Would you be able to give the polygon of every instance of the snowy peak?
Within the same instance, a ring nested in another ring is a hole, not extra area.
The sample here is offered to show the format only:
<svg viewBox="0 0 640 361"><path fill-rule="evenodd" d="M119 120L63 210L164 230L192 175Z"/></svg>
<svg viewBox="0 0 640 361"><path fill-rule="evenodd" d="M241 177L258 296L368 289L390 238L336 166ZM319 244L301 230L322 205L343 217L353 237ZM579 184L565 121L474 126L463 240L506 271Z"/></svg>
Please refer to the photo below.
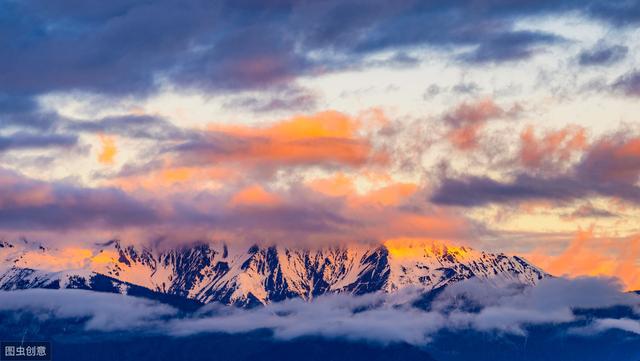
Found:
<svg viewBox="0 0 640 361"><path fill-rule="evenodd" d="M55 288L59 287L97 289L125 293L135 286L155 292L204 302L218 302L243 306L253 306L297 297L308 300L323 294L344 292L358 294L380 291L391 292L410 286L429 290L469 278L477 278L491 282L516 282L532 286L547 274L519 257L477 251L467 247L457 247L439 243L388 242L382 245L366 244L312 248L255 245L247 247L222 243L200 243L175 247L147 247L124 245L117 241L98 244L91 248L48 248L39 244L21 241L14 244L7 242L0 243L0 289L8 289L42 287Z"/></svg>

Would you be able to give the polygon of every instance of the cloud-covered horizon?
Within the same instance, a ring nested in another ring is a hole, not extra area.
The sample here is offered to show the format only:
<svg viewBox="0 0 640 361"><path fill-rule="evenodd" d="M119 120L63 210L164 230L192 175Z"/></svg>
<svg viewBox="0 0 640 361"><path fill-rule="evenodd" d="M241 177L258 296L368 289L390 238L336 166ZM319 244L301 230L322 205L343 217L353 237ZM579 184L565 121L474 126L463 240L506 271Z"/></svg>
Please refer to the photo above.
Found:
<svg viewBox="0 0 640 361"><path fill-rule="evenodd" d="M366 341L384 344L399 343L426 346L439 331L462 332L469 330L487 334L527 336L527 328L542 325L561 325L571 334L593 335L612 329L638 334L639 295L622 292L621 284L617 280L604 278L580 278L574 279L550 278L541 281L539 285L525 288L515 285L492 286L473 280L464 281L448 287L434 299L428 310L417 308L414 303L423 296L416 288L389 294L377 293L358 296L343 294L321 296L308 302L299 299L289 300L253 309L244 309L214 304L207 305L192 313L184 313L154 301L127 296L79 290L53 290L35 289L0 293L0 312L13 312L36 315L42 322L59 320L79 325L80 330L103 332L123 331L133 333L163 334L175 337L184 337L205 333L219 333L240 334L269 329L275 339L288 340L309 336L356 341ZM607 310L616 307L625 307L630 311L616 319L606 312L601 317L584 314L585 310Z"/></svg>

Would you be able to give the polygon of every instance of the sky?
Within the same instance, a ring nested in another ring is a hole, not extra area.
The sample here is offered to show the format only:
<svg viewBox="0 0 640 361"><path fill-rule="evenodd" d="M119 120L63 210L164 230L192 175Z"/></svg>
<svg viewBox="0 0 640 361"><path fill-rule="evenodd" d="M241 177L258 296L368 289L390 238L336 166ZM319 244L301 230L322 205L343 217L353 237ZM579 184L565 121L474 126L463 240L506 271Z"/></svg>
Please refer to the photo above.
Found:
<svg viewBox="0 0 640 361"><path fill-rule="evenodd" d="M252 0L220 1L8 1L0 2L0 237L11 239L26 237L64 244L86 244L116 238L136 242L164 239L178 241L207 240L321 243L340 241L415 242L436 240L522 255L554 275L616 275L627 288L640 289L640 41L640 1L455 0L451 1L322 1Z"/></svg>

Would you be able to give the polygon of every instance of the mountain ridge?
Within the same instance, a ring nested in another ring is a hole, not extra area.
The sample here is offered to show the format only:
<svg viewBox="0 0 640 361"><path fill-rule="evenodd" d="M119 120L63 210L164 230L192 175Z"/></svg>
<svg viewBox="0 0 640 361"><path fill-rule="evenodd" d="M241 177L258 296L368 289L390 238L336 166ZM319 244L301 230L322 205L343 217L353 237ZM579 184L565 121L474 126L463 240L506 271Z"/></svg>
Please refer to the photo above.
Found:
<svg viewBox="0 0 640 361"><path fill-rule="evenodd" d="M202 242L172 247L162 247L127 245L115 240L99 244L90 249L70 248L56 249L34 242L24 240L13 243L0 242L0 291L29 288L79 288L126 294L146 289L155 295L167 295L204 303L214 302L245 307L251 307L294 298L309 300L321 295L333 293L363 294L377 291L392 292L408 287L418 287L428 291L470 278L477 278L490 282L534 285L547 274L521 257L478 251L468 247L456 247L437 242L410 244L368 244L336 245L314 248L256 244L248 247L220 242Z"/></svg>

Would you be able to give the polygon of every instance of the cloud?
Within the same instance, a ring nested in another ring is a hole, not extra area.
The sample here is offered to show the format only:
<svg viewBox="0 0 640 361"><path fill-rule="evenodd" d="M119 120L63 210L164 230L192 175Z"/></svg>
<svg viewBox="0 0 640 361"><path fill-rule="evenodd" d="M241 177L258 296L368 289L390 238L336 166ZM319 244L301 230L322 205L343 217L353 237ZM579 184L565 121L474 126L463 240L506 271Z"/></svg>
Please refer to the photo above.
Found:
<svg viewBox="0 0 640 361"><path fill-rule="evenodd" d="M78 144L78 138L76 135L64 134L45 134L21 132L17 132L6 136L0 136L0 152L3 152L13 150L38 149L57 148L70 148Z"/></svg>
<svg viewBox="0 0 640 361"><path fill-rule="evenodd" d="M526 59L531 57L540 50L535 48L536 45L550 44L559 43L562 39L558 36L549 33L525 31L515 31L487 37L489 38L481 42L474 51L464 54L461 58L465 61L471 63L496 63Z"/></svg>
<svg viewBox="0 0 640 361"><path fill-rule="evenodd" d="M123 115L119 116L111 116L98 119L73 120L67 119L58 122L57 126L68 131L94 134L95 133L118 135L123 137L158 140L174 140L178 141L187 139L192 135L192 131L177 126L165 119L159 117L147 115Z"/></svg>
<svg viewBox="0 0 640 361"><path fill-rule="evenodd" d="M243 189L233 195L230 201L230 204L235 207L265 207L276 206L282 202L277 195L268 192L258 185L254 185Z"/></svg>
<svg viewBox="0 0 640 361"><path fill-rule="evenodd" d="M310 172L375 170L388 166L392 159L389 145L377 142L377 133L388 123L383 113L372 116L373 112L352 116L334 111L326 111L308 115L298 115L264 124L246 125L236 125L221 123L210 123L206 129L189 129L179 132L164 128L165 121L152 117L139 117L109 118L109 122L96 127L81 128L90 131L106 131L121 137L134 136L147 137L147 132L157 128L156 146L147 149L144 157L133 159L110 172L104 171L95 175L104 184L121 188L131 192L140 189L148 191L162 189L205 190L209 192L214 188L228 188L229 182L236 182L239 187L259 183L264 186L278 177L285 177L291 181ZM73 127L84 126L84 122L74 121Z"/></svg>
<svg viewBox="0 0 640 361"><path fill-rule="evenodd" d="M113 137L107 136L101 134L99 137L101 148L100 152L98 155L98 162L105 165L109 165L114 163L114 159L117 153L117 148L115 140Z"/></svg>
<svg viewBox="0 0 640 361"><path fill-rule="evenodd" d="M312 65L305 55L295 51L296 41L295 34L274 23L243 24L236 28L214 44L208 46L208 51L196 52L193 56L178 64L169 72L171 81L179 86L216 91L222 89L234 90L251 89L267 89L272 86L285 85L297 76L311 70Z"/></svg>
<svg viewBox="0 0 640 361"><path fill-rule="evenodd" d="M153 326L161 323L161 319L177 315L177 311L169 306L142 298L126 297L116 294L79 290L61 290L29 289L25 290L0 292L0 311L7 311L14 313L32 312L45 319L50 318L84 320L84 330L113 331L131 331L139 329L151 330Z"/></svg>
<svg viewBox="0 0 640 361"><path fill-rule="evenodd" d="M640 137L635 137L631 135L614 134L612 135L603 137L590 148L576 167L577 174L585 179L593 179L605 183L619 183L620 186L629 185L634 185L636 181L640 178Z"/></svg>
<svg viewBox="0 0 640 361"><path fill-rule="evenodd" d="M446 288L435 300L432 309L441 311L476 308L481 309L511 308L520 307L522 311L543 310L551 311L562 309L602 308L609 307L613 305L632 305L638 300L636 296L623 293L619 282L612 278L591 278L587 277L572 279L550 277L542 280L534 287L525 287L516 284L498 285L493 285L474 279L452 284Z"/></svg>
<svg viewBox="0 0 640 361"><path fill-rule="evenodd" d="M143 204L120 190L113 188L95 189L85 188L62 182L50 183L28 179L16 173L0 169L0 228L7 230L46 230L50 231L74 228L85 231L92 227L104 227L117 229L129 225L149 225L158 220L159 216L152 206Z"/></svg>
<svg viewBox="0 0 640 361"><path fill-rule="evenodd" d="M7 95L26 94L34 95L65 91L85 91L117 96L150 94L166 83L182 88L200 89L215 93L248 89L263 89L292 83L297 77L328 69L325 64L344 64L348 66L365 61L367 55L387 50L400 53L409 46L471 46L476 48L463 59L470 62L499 62L529 58L540 47L556 43L560 37L554 34L515 29L514 23L523 16L558 15L573 11L619 26L638 23L637 6L631 1L579 1L523 3L455 1L444 4L426 4L416 0L393 5L383 1L329 1L320 3L264 2L247 1L240 4L225 1L214 3L197 0L179 2L164 0L151 3L126 4L119 1L109 4L91 2L91 6L58 2L47 6L37 3L12 2L3 4L0 28L6 39L2 48L0 92ZM41 59L47 59L49 66L41 66ZM346 58L351 61L337 61Z"/></svg>
<svg viewBox="0 0 640 361"><path fill-rule="evenodd" d="M0 198L0 229L27 234L34 231L85 233L91 229L93 236L112 237L126 231L132 232L131 236L142 240L172 236L182 240L203 237L215 231L235 231L234 238L241 238L262 233L262 239L268 238L269 232L280 231L282 236L288 234L321 232L332 228L334 224L348 223L340 215L325 206L314 208L314 203L304 202L299 205L287 203L275 208L247 207L236 208L223 206L225 195L202 194L170 194L160 197L153 192L137 194L131 194L114 187L91 188L78 186L63 182L45 182L35 181L4 170L0 176L0 187L2 191ZM48 233L49 238L65 238Z"/></svg>
<svg viewBox="0 0 640 361"><path fill-rule="evenodd" d="M590 15L596 18L602 19L611 23L616 26L631 26L638 23L640 20L640 4L632 1L594 1L589 4L587 12Z"/></svg>
<svg viewBox="0 0 640 361"><path fill-rule="evenodd" d="M461 82L455 85L450 89L454 92L460 94L475 94L481 91L482 90L481 86L474 82Z"/></svg>
<svg viewBox="0 0 640 361"><path fill-rule="evenodd" d="M492 286L473 280L456 283L446 288L435 300L433 309L448 313L452 327L471 328L483 331L494 330L525 335L527 325L571 323L579 318L573 312L577 309L594 309L607 308L618 305L637 306L639 299L637 295L622 292L622 285L614 278L590 278L584 277L575 279L553 278L544 278L536 286L523 288L515 286ZM476 312L468 312L472 308L480 309Z"/></svg>
<svg viewBox="0 0 640 361"><path fill-rule="evenodd" d="M492 203L509 203L530 200L540 199L560 201L567 201L584 197L590 194L586 188L578 186L582 183L570 178L540 178L523 174L519 174L511 182L500 182L487 177L478 177L472 176L461 179L444 179L431 197L431 201L440 204L463 206L467 207L480 206Z"/></svg>
<svg viewBox="0 0 640 361"><path fill-rule="evenodd" d="M640 71L636 70L633 70L619 77L613 84L613 88L620 91L629 96L640 96Z"/></svg>
<svg viewBox="0 0 640 361"><path fill-rule="evenodd" d="M600 317L584 318L579 310L605 309L614 306L637 307L640 296L621 292L619 283L612 279L596 278L581 278L577 279L547 278L537 286L493 285L474 280L469 280L453 284L437 295L428 311L414 306L415 302L423 296L418 289L407 289L394 293L375 293L358 296L347 294L324 295L307 302L297 298L252 309L244 309L214 304L209 304L190 314L180 314L174 309L156 302L127 296L74 290L31 290L0 292L0 310L14 314L33 313L41 319L78 320L83 330L151 332L181 337L204 333L246 333L259 330L270 330L275 339L288 340L310 336L387 344L394 343L408 343L414 345L427 345L440 331L457 332L473 331L491 334L500 333L527 335L529 326L538 325L564 325L568 328L586 324L592 333L614 328L637 334L637 320L631 318L634 313L623 318Z"/></svg>
<svg viewBox="0 0 640 361"><path fill-rule="evenodd" d="M624 9L634 7L622 2L606 3L569 1L558 5L544 0L538 4L490 2L480 4L474 1L463 0L442 4L427 4L412 0L393 5L382 1L328 1L320 3L264 2L247 1L240 5L226 1L213 4L200 0L189 0L182 5L170 0L161 0L154 3L70 5L59 2L47 7L37 3L10 2L1 6L0 30L5 36L1 46L0 108L2 112L2 127L33 130L56 130L69 137L78 136L76 131L165 140L189 137L188 132L151 116L124 116L77 121L38 106L43 95L97 95L109 100L142 99L166 90L184 93L199 92L207 95L226 96L224 106L259 112L314 110L320 95L298 86L300 79L362 67L414 67L425 59L412 53L414 49L433 48L455 54L472 49L461 57L466 62L493 63L526 59L562 40L558 34L520 29L515 23L529 16L565 14L572 11L617 25L633 23ZM470 147L475 131L466 127L453 138L464 147ZM632 79L620 78L617 87L632 94ZM470 83L466 86L453 86L458 93L477 91L478 87ZM389 55L386 60L372 60L383 52ZM48 66L42 66L42 59L47 59ZM600 52L592 57L604 57Z"/></svg>
<svg viewBox="0 0 640 361"><path fill-rule="evenodd" d="M600 41L597 45L590 49L583 50L578 56L578 61L581 66L595 66L610 65L621 61L626 57L629 49L625 46L621 45L609 45Z"/></svg>
<svg viewBox="0 0 640 361"><path fill-rule="evenodd" d="M528 126L521 134L520 162L527 168L553 168L557 165L563 165L569 161L574 154L581 151L587 147L586 129L578 126L568 126L560 130L546 132L542 138L536 137L534 126Z"/></svg>
<svg viewBox="0 0 640 361"><path fill-rule="evenodd" d="M509 181L498 181L488 177L472 176L457 178L445 178L431 196L431 200L435 203L470 207L495 203L499 204L532 200L571 201L591 196L617 197L633 203L640 203L640 188L636 184L640 176L640 139L627 135L616 134L603 137L589 147L580 160L566 172L549 176L519 172L515 173ZM584 139L580 132L570 137L564 132L555 134L545 140L546 145L542 146L535 142L530 134L525 132L523 149L521 155L524 162L533 165L538 164L551 154L560 159L568 158L573 151L583 147Z"/></svg>
<svg viewBox="0 0 640 361"><path fill-rule="evenodd" d="M590 229L579 231L563 251L558 254L551 254L542 247L536 248L525 257L552 274L575 277L580 276L603 276L618 277L628 290L640 290L640 271L636 265L640 257L640 239L638 235L617 239L599 238L594 235L594 229Z"/></svg>
<svg viewBox="0 0 640 361"><path fill-rule="evenodd" d="M602 332L607 330L616 329L625 331L637 334L640 334L640 321L625 318L619 319L601 319L595 321L592 327L593 331L598 332Z"/></svg>
<svg viewBox="0 0 640 361"><path fill-rule="evenodd" d="M618 215L605 209L597 208L588 202L578 207L572 212L566 216L567 219L584 218L603 218L618 217Z"/></svg>
<svg viewBox="0 0 640 361"><path fill-rule="evenodd" d="M55 7L43 7L33 4L5 3L2 8L3 17L2 28L11 43L3 47L4 57L0 63L3 68L2 90L16 93L39 94L54 91L86 90L109 94L147 93L154 85L156 72L169 67L176 62L178 53L187 51L187 41L192 40L207 17L215 17L215 10L203 3L196 11L194 2L180 6L170 1L164 1L152 5L136 4L122 5L110 5L94 4L95 10L81 5L71 13L59 11L65 7L61 4ZM49 66L40 67L42 59L47 59ZM28 43L29 47L14 46L20 43ZM64 25L50 26L55 23Z"/></svg>
<svg viewBox="0 0 640 361"><path fill-rule="evenodd" d="M319 297L311 302L299 300L289 300L248 311L239 309L229 310L213 306L213 315L209 316L205 313L200 317L178 321L168 326L171 334L183 336L205 332L216 332L239 333L262 329L272 329L275 338L287 340L305 336L319 336L329 338L339 338L351 340L364 340L384 343L407 342L411 344L425 344L428 340L427 336L443 326L444 319L440 314L424 312L398 303L392 295L374 294L356 297L341 294Z"/></svg>
<svg viewBox="0 0 640 361"><path fill-rule="evenodd" d="M208 131L199 132L187 140L165 150L170 162L175 166L205 166L209 164L225 164L239 167L245 171L249 170L270 172L279 167L357 168L371 163L385 163L388 157L382 150L376 150L366 135L361 134L362 129L361 120L335 111L328 111L306 116L298 116L280 121L264 127L257 127L210 124Z"/></svg>
<svg viewBox="0 0 640 361"><path fill-rule="evenodd" d="M312 110L316 107L318 95L307 89L291 86L286 86L282 87L277 87L269 91L268 94L258 94L242 95L232 98L223 105L225 108L234 109L243 109L252 111L257 113L283 111L307 111Z"/></svg>
<svg viewBox="0 0 640 361"><path fill-rule="evenodd" d="M515 106L510 110L505 110L497 105L492 99L482 99L472 103L463 102L455 108L443 115L442 120L452 128L447 135L448 140L456 147L462 150L469 150L478 146L480 134L479 134L489 120L514 115L518 112L519 108Z"/></svg>
<svg viewBox="0 0 640 361"><path fill-rule="evenodd" d="M219 189L160 188L152 184L150 188L102 187L83 187L65 182L48 182L36 181L9 171L1 171L0 176L0 230L11 236L43 237L56 242L68 240L71 236L101 240L117 237L142 242L158 239L167 239L177 241L224 239L232 242L255 241L272 242L329 242L382 240L390 238L409 237L444 239L469 239L474 227L455 213L425 205L420 199L418 186L410 184L395 184L376 188L363 194L330 194L311 184L293 182L285 190L260 184L230 183Z"/></svg>

